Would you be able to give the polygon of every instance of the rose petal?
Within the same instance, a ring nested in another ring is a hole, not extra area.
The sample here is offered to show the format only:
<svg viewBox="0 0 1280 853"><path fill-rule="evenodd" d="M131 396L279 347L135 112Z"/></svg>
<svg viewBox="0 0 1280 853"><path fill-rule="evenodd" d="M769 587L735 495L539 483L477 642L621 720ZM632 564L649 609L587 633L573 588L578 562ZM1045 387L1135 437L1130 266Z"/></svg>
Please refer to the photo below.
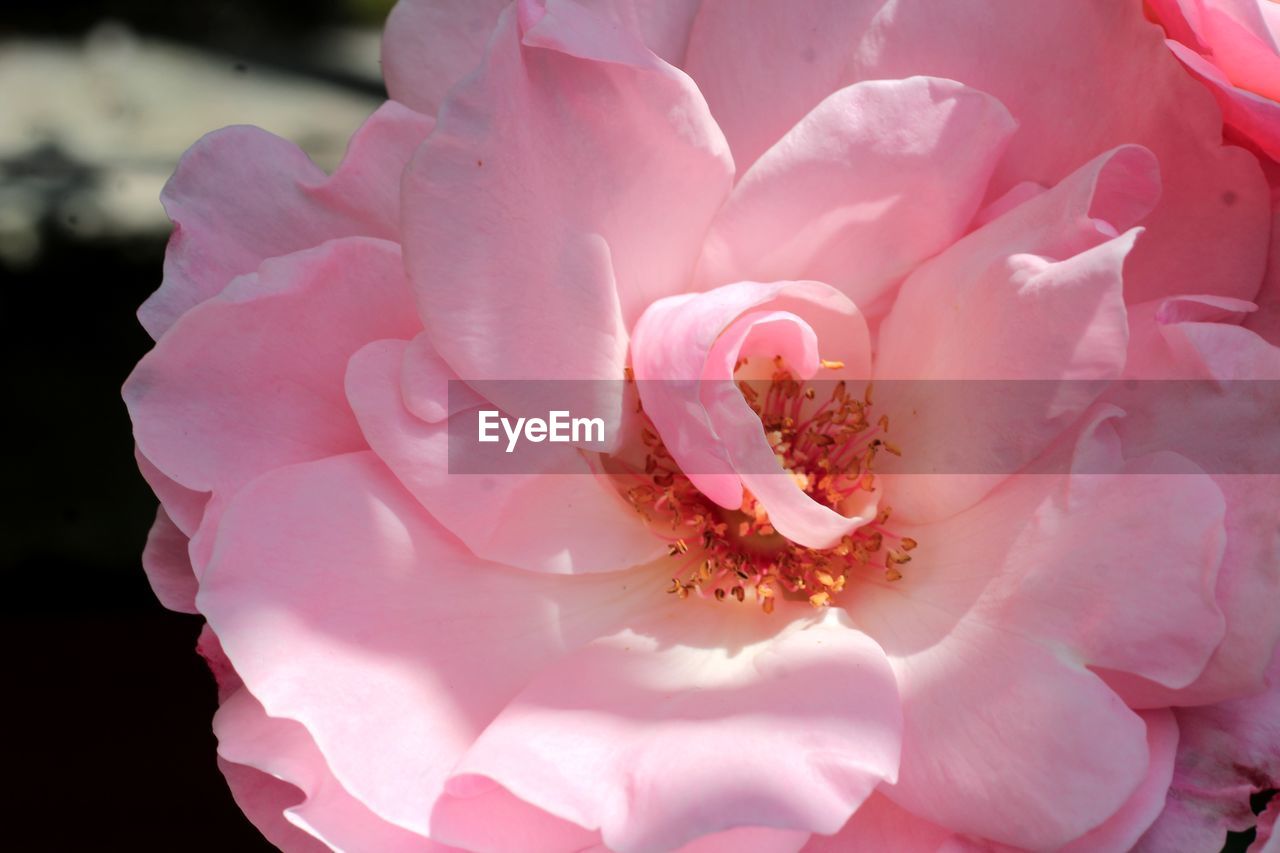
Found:
<svg viewBox="0 0 1280 853"><path fill-rule="evenodd" d="M743 175L712 227L699 267L700 289L741 280L811 279L826 282L848 294L859 306L869 306L884 289L960 236L985 195L987 182L1016 125L999 101L951 81L916 78L862 83L839 90L817 105Z"/></svg>
<svg viewBox="0 0 1280 853"><path fill-rule="evenodd" d="M1134 142L1155 152L1165 184L1163 198L1148 224L1149 234L1126 267L1126 296L1132 303L1179 293L1211 293L1252 299L1266 261L1267 187L1253 155L1222 143L1220 113L1196 81L1190 79L1167 52L1160 30L1145 19L1141 3L1080 4L1077 0L1051 0L1030 4L1015 0L961 0L940 5L930 0L903 0L888 6L827 0L780 4L770 0L705 0L691 36L687 65L729 141L740 170L748 166L828 94L860 80L901 79L921 75L953 79L998 98L1021 125L992 181L990 199L1027 180L1053 186L1100 151Z"/></svg>
<svg viewBox="0 0 1280 853"><path fill-rule="evenodd" d="M723 138L691 81L647 51L639 37L600 10L553 0L543 9L521 3L523 21L513 11L504 17L480 72L451 93L435 133L421 149L405 179L406 260L416 288L424 322L443 358L464 379L622 379L628 326L652 300L686 288L710 219L728 192L733 168ZM620 413L619 382L583 384L585 399L569 410ZM539 414L515 385L492 402L515 415Z"/></svg>
<svg viewBox="0 0 1280 853"><path fill-rule="evenodd" d="M214 718L213 728L219 742L219 757L231 765L256 769L286 783L302 793L301 803L296 800L283 812L287 821L332 849L359 849L384 851L428 851L444 853L448 848L379 818L349 793L330 770L304 727L291 720L270 718L248 690L242 688L224 700ZM237 784L233 788L242 799L251 793ZM253 803L255 812L264 811L273 803ZM259 792L278 797L277 788ZM244 781L228 775L229 782ZM265 830L275 824L259 825Z"/></svg>
<svg viewBox="0 0 1280 853"><path fill-rule="evenodd" d="M208 134L185 153L160 197L175 228L166 253L163 284L137 312L141 323L154 338L158 339L185 311L222 291L233 278L256 271L264 260L314 247L327 240L351 235L397 239L400 176L413 151L432 129L431 119L391 102L376 111L353 137L343 162L329 178L296 146L257 128L239 125Z"/></svg>
<svg viewBox="0 0 1280 853"><path fill-rule="evenodd" d="M1035 182L1028 181L1017 184L1004 194L982 208L973 218L970 224L971 229L975 230L991 222L1008 213L1020 205L1033 199L1046 192L1047 188Z"/></svg>
<svg viewBox="0 0 1280 853"><path fill-rule="evenodd" d="M844 69L856 35L864 31L875 14L875 6L835 0L782 4L761 0L704 0L691 32L685 67L705 96L714 116L728 138L740 175L825 97L851 83Z"/></svg>
<svg viewBox="0 0 1280 853"><path fill-rule="evenodd" d="M422 332L405 346L400 375L400 390L404 407L418 419L427 423L438 423L459 412L485 403L485 399L460 383L459 378L440 356L427 333Z"/></svg>
<svg viewBox="0 0 1280 853"><path fill-rule="evenodd" d="M1256 299L1258 310L1244 320L1244 325L1274 345L1280 346L1280 211L1273 217L1271 250L1266 280Z"/></svg>
<svg viewBox="0 0 1280 853"><path fill-rule="evenodd" d="M938 853L954 835L949 831L902 809L881 793L876 793L864 803L837 834L830 836L815 835L803 849L805 853L844 853L857 850L880 850L898 853Z"/></svg>
<svg viewBox="0 0 1280 853"><path fill-rule="evenodd" d="M773 636L761 635L761 620L711 602L691 600L669 610L665 617L586 645L546 669L487 728L458 765L457 773L490 777L532 803L581 825L600 828L606 845L617 851L673 849L702 835L745 825L834 833L883 778L893 778L897 764L899 711L892 677L882 652L834 609L819 618L800 618Z"/></svg>
<svg viewBox="0 0 1280 853"><path fill-rule="evenodd" d="M214 733L219 739L218 763L239 806L264 835L283 850L333 849L317 840L346 836L357 846L363 845L363 835L389 843L404 841L406 834L382 822L353 800L332 775L303 727L292 721L270 718L248 691L223 650L217 636L206 623L196 646L217 681L220 708L214 719Z"/></svg>
<svg viewBox="0 0 1280 853"><path fill-rule="evenodd" d="M189 536L194 535L199 526L210 496L207 492L198 492L185 488L160 471L135 445L135 460L144 479L159 499L173 523L185 534Z"/></svg>
<svg viewBox="0 0 1280 853"><path fill-rule="evenodd" d="M1213 62L1237 87L1257 94L1272 101L1280 100L1280 57L1277 53L1277 47L1259 11L1261 4L1254 2L1223 3L1210 1L1202 4L1199 26L1203 40L1211 46Z"/></svg>
<svg viewBox="0 0 1280 853"><path fill-rule="evenodd" d="M156 518L149 532L142 556L142 564L153 592L162 605L171 610L186 613L197 613L194 602L197 589L197 583L187 551L189 539L170 519L162 506L157 511Z"/></svg>
<svg viewBox="0 0 1280 853"><path fill-rule="evenodd" d="M1167 46L1195 77L1203 82L1216 99L1222 111L1225 122L1239 132L1268 156L1280 159L1280 103L1237 86L1214 64L1179 43L1170 41ZM1280 58L1276 58L1274 64L1280 64Z"/></svg>
<svg viewBox="0 0 1280 853"><path fill-rule="evenodd" d="M1225 544L1225 503L1216 483L1187 460L1165 452L1130 460L1114 473L1016 477L970 510L940 522L903 529L921 544L910 569L930 577L898 586L913 604L931 603L950 612L981 618L1008 631L1063 642L1091 666L1139 674L1174 688L1194 682L1223 636L1224 622L1213 593ZM1088 446L1116 440L1107 420L1082 441L1077 456L1098 452ZM1169 518L1178 520L1176 530L1167 530Z"/></svg>
<svg viewBox="0 0 1280 853"><path fill-rule="evenodd" d="M809 833L763 827L739 827L727 831L705 835L678 848L677 853L795 853L801 849L809 837ZM590 848L582 853L615 853L601 844Z"/></svg>
<svg viewBox="0 0 1280 853"><path fill-rule="evenodd" d="M1179 735L1178 726L1171 710L1162 710L1143 712L1142 716L1147 728L1147 736L1150 761L1146 776L1123 807L1099 826L1062 848L1061 853L1124 853L1133 849L1136 843L1162 812L1173 773Z"/></svg>
<svg viewBox="0 0 1280 853"><path fill-rule="evenodd" d="M680 847L676 853L795 853L803 847L810 833L764 827L745 826L703 836Z"/></svg>
<svg viewBox="0 0 1280 853"><path fill-rule="evenodd" d="M302 723L342 787L382 819L418 833L428 834L431 810L462 753L536 671L572 648L637 621L637 613L655 607L672 608L662 577L647 572L560 578L480 562L432 520L372 453L365 452L279 469L255 480L232 499L218 527L216 546L196 600L244 682L270 715Z"/></svg>
<svg viewBox="0 0 1280 853"><path fill-rule="evenodd" d="M1117 810L1135 791L1150 763L1141 722L1095 675L1060 660L1049 648L1033 643L1009 641L1000 629L966 621L948 629L936 620L928 628L944 638L933 648L902 656L894 668L904 700L904 748L900 784L884 791L901 806L935 823L1018 847L1051 850L1091 829Z"/></svg>
<svg viewBox="0 0 1280 853"><path fill-rule="evenodd" d="M1198 27L1200 6L1197 0L1146 0L1154 18L1171 37L1198 50L1208 50L1208 46L1199 40L1196 31Z"/></svg>
<svg viewBox="0 0 1280 853"><path fill-rule="evenodd" d="M317 839L290 823L284 816L284 812L301 801L305 795L295 786L246 765L236 764L219 757L216 762L230 789L236 804L267 840L278 848L293 853L323 853L331 849Z"/></svg>
<svg viewBox="0 0 1280 853"><path fill-rule="evenodd" d="M1280 853L1280 833L1277 833L1277 825L1280 821L1280 801L1273 795L1267 806L1258 817L1255 842L1261 846L1259 853Z"/></svg>
<svg viewBox="0 0 1280 853"><path fill-rule="evenodd" d="M1144 853L1167 850L1221 849L1228 831L1244 831L1258 822L1250 806L1250 796L1280 786L1280 662L1278 655L1269 669L1270 687L1257 695L1205 707L1178 709L1177 714L1181 736L1174 776L1164 812L1135 848Z"/></svg>
<svg viewBox="0 0 1280 853"><path fill-rule="evenodd" d="M568 573L614 571L645 563L665 552L665 544L649 531L632 507L617 495L612 484L594 476L580 452L569 446L539 453L551 470L543 472L514 467L511 473L451 475L449 464L450 427L447 421L428 424L410 414L400 396L400 371L410 346L402 341L379 341L369 345L352 357L347 375L347 392L366 439L406 487L440 523L484 559L533 571Z"/></svg>
<svg viewBox="0 0 1280 853"><path fill-rule="evenodd" d="M448 91L479 64L502 10L510 4L510 0L399 0L390 12L383 32L381 64L387 90L391 98L425 115L435 116Z"/></svg>
<svg viewBox="0 0 1280 853"><path fill-rule="evenodd" d="M1163 183L1162 200L1144 224L1148 231L1125 267L1125 296L1131 303L1167 294L1201 292L1252 299L1265 263L1267 192L1255 159L1240 149L1222 145L1218 111L1171 62L1158 29L1145 20L1140 3L1082 5L1071 0L1029 5L1013 0L984 5L982 15L971 2L948 4L940 13L932 4L915 0L872 27L858 53L859 76L894 77L925 73L961 80L1002 100L1021 125L992 183L996 193L1024 180L1052 185L1096 153L1123 144L1141 144L1156 154ZM1063 116L1089 116L1093 120L1074 122L1064 133ZM994 14L1002 23L998 30L981 23ZM1099 44L1125 47L1098 51L1087 48ZM889 40L873 53L872 46L880 37Z"/></svg>
<svg viewBox="0 0 1280 853"><path fill-rule="evenodd" d="M1034 459L1093 402L1108 380L1120 377L1128 340L1122 269L1137 237L1135 230L1116 237L1145 214L1159 193L1154 160L1145 149L1129 146L1101 156L1052 189L1024 203L972 233L917 270L906 280L880 330L875 379L881 382L876 407L891 418L893 439L913 461L912 474L894 477L891 463L883 478L899 517L918 521L943 518L970 505L1010 474ZM960 459L962 468L937 475L921 473ZM1019 384L1016 393L991 380L1040 380ZM980 380L952 385L935 380Z"/></svg>
<svg viewBox="0 0 1280 853"><path fill-rule="evenodd" d="M1249 48L1256 48L1261 52L1247 54L1243 57L1238 54L1232 59L1252 58L1262 60L1264 54L1274 56L1280 52L1280 12L1274 8L1274 4L1249 0L1199 0L1202 6L1200 19L1197 26L1203 28L1216 53L1229 49L1223 44L1229 37L1245 42ZM1256 74L1268 66L1263 66L1247 69L1245 73ZM1274 84L1274 80L1263 80L1264 83ZM1223 31L1216 31L1221 26Z"/></svg>
<svg viewBox="0 0 1280 853"><path fill-rule="evenodd" d="M661 58L677 67L683 67L692 25L703 0L631 0L630 5L636 20L636 25L646 44Z"/></svg>
<svg viewBox="0 0 1280 853"><path fill-rule="evenodd" d="M894 531L920 542L900 582L866 581L852 590L847 603L855 622L883 644L893 663L903 697L905 718L903 766L899 783L885 791L899 805L941 826L1019 847L1055 848L1100 825L1133 796L1151 763L1142 723L1089 667L1109 667L1183 686L1197 676L1222 635L1222 622L1211 593L1222 545L1222 499L1208 476L1154 476L1144 473L1154 460L1166 471L1169 459L1132 461L1114 475L1014 478L973 508L944 522ZM1098 443L1116 446L1104 423L1077 451L1098 458Z"/></svg>
<svg viewBox="0 0 1280 853"><path fill-rule="evenodd" d="M223 293L188 312L137 366L123 389L140 450L171 478L190 490L230 492L257 475L275 467L360 449L366 446L344 395L343 378L349 356L368 341L390 337L412 337L418 328L396 244L365 238L349 238L264 263L260 272L236 279Z"/></svg>
<svg viewBox="0 0 1280 853"><path fill-rule="evenodd" d="M1131 704L1152 707L1216 702L1263 688L1263 673L1280 636L1280 613L1273 605L1280 597L1280 470L1277 466L1275 393L1263 391L1256 398L1249 389L1280 380L1280 349L1232 322L1249 306L1188 297L1133 308L1134 335L1126 374L1142 380L1192 380L1184 391L1164 382L1151 382L1152 394L1139 398L1115 428L1129 454L1171 449L1210 471L1226 499L1226 547L1215 593L1227 619L1226 635L1199 679L1188 687L1172 692L1126 679L1113 679ZM1257 469L1241 470L1234 460L1249 460Z"/></svg>
<svg viewBox="0 0 1280 853"><path fill-rule="evenodd" d="M431 814L432 835L436 839L468 851L501 853L518 849L523 853L562 853L566 851L583 851L596 848L600 840L599 834L553 816L524 802L498 785L489 785L485 789L462 796L444 795L437 802Z"/></svg>

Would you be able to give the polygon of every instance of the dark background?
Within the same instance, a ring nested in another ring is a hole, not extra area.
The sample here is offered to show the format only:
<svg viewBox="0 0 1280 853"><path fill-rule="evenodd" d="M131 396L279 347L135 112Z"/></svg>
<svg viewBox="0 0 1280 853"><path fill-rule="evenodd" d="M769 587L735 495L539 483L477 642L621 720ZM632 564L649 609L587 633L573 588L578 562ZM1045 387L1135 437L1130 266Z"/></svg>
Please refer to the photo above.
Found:
<svg viewBox="0 0 1280 853"><path fill-rule="evenodd" d="M0 543L0 639L5 671L5 799L10 844L26 836L39 841L38 849L272 850L236 807L217 768L210 720L216 707L214 683L194 649L201 619L166 611L152 596L139 559L157 504L133 462L130 423L118 389L151 342L134 317L137 306L160 282L165 233L103 238L82 235L74 218L51 213L40 224L39 255L18 265L0 258L0 328L7 413L3 521ZM227 0L223 2L7 0L0 9L0 41L55 37L74 43L106 19L138 33L217 54L246 75L268 65L372 95L378 88L313 61L306 44L309 32L327 26L378 26L391 0ZM94 179L84 168L47 149L38 156L0 162L0 182L40 178L52 189Z"/></svg>
<svg viewBox="0 0 1280 853"><path fill-rule="evenodd" d="M153 598L138 559L157 504L134 466L130 425L118 389L151 342L134 317L135 308L160 284L164 232L98 238L82 233L74 216L58 214L55 205L39 225L40 251L22 264L0 259L0 339L5 362L3 398L9 402L0 559L0 637L6 686L6 805L16 820L8 835L40 837L40 849L272 850L237 809L216 766L210 719L217 705L213 681L194 649L201 619L166 611ZM213 2L158 0L7 0L0 14L0 41L29 38L79 39L104 21L120 23L137 33L216 53L240 73L265 67L296 72L346 90L381 96L380 87L317 58L308 36L328 26L378 27L392 0L220 0ZM55 193L95 176L54 150L0 163L0 182L38 178ZM1244 850L1251 834L1230 838L1227 850Z"/></svg>

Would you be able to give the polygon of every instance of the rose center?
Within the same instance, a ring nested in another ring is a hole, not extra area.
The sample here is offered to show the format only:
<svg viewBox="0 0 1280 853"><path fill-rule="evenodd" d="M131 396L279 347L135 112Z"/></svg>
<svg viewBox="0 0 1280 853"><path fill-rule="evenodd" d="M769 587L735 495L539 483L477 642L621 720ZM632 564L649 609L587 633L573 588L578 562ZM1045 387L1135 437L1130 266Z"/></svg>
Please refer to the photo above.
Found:
<svg viewBox="0 0 1280 853"><path fill-rule="evenodd" d="M647 428L641 431L646 452L643 470L633 473L638 482L627 489L628 499L658 534L669 540L669 552L675 567L669 592L682 600L695 596L758 602L766 614L773 611L777 598L806 599L815 607L829 606L843 591L855 572L879 572L889 581L898 581L917 543L888 529L892 509L884 505L875 518L827 549L812 549L787 540L772 527L765 507L748 490L739 509L728 510L707 499L678 467L654 430ZM872 420L872 387L869 383L860 397L850 394L845 382L807 384L797 380L778 356L763 374L742 358L734 372L743 397L757 416L780 465L811 498L839 512L858 492L876 489L875 460L879 453L901 454L888 438L889 417ZM844 365L823 361L824 367L838 369ZM830 389L820 396L819 384Z"/></svg>

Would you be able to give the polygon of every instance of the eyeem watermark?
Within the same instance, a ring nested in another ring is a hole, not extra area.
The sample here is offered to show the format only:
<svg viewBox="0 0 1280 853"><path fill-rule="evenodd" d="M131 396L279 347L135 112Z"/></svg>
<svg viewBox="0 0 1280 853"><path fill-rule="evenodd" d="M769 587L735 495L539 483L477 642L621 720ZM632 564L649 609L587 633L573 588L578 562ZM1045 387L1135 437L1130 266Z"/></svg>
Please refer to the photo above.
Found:
<svg viewBox="0 0 1280 853"><path fill-rule="evenodd" d="M573 418L568 410L549 411L547 419L518 417L514 423L496 410L481 410L478 414L478 441L484 443L495 443L500 442L499 427L508 439L505 452L512 453L521 437L533 443L543 442L579 444L585 442L604 442L605 423L603 418Z"/></svg>
<svg viewBox="0 0 1280 853"><path fill-rule="evenodd" d="M883 476L915 475L1112 474L1116 470L1111 454L1079 455L1071 442L1046 448L1042 437L1096 421L1098 412L1110 413L1100 428L1125 430L1126 452L1143 458L1142 474L1280 475L1280 380L1119 380L876 380L868 434L884 415L891 426L888 438L903 454L880 453L875 470ZM606 453L612 471L632 466L646 430L660 434L661 427L647 419L643 400L685 399L690 420L702 413L701 402L722 380L506 380L448 381L448 473L456 475L599 474ZM681 460L669 463L685 474L721 474L726 464L717 439L694 442L676 426L663 442L685 448ZM838 393L862 398L863 389L835 380L810 380L805 387L815 393L789 397L800 406L795 424L834 422L831 405L822 405ZM737 473L784 474L774 455L762 453L735 462ZM748 410L737 427L744 437L753 426L767 436L763 421L756 427Z"/></svg>

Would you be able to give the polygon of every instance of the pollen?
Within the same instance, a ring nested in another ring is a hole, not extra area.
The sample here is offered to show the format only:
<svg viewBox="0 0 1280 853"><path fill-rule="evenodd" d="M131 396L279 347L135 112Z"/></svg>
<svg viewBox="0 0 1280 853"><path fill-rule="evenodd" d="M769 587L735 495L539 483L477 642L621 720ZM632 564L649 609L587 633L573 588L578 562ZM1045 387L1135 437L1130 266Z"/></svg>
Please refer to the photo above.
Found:
<svg viewBox="0 0 1280 853"><path fill-rule="evenodd" d="M645 452L643 467L627 475L632 481L624 495L655 532L666 538L673 571L668 593L681 600L696 596L720 602L754 603L766 614L774 612L778 600L806 601L816 609L834 605L858 576L898 583L918 544L914 539L893 534L890 524L892 509L882 506L875 519L826 549L810 549L787 540L771 525L766 508L746 490L741 507L729 511L709 501L677 466L655 430L646 426L640 433ZM873 391L869 383L861 395L851 394L845 381L836 382L826 400L820 400L816 387L799 382L779 357L773 359L769 380L738 381L745 402L759 415L763 431L780 464L815 501L837 510L857 493L875 490L874 461L880 452L901 456L901 450L888 440L889 416L872 419ZM822 360L824 369L841 369L842 362ZM739 359L737 370L747 366L747 359Z"/></svg>

